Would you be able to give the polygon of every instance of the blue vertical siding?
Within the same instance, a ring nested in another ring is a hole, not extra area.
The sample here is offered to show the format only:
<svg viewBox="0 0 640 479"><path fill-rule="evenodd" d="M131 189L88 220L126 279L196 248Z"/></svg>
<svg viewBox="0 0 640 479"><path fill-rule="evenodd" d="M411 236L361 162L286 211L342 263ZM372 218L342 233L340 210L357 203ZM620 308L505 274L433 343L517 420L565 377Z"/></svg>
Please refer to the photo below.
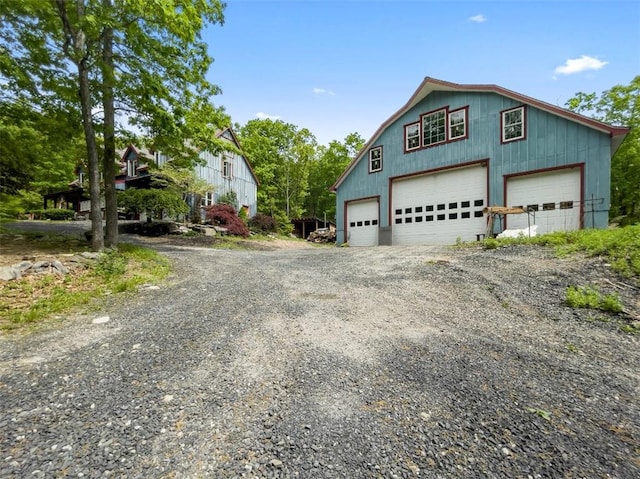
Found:
<svg viewBox="0 0 640 479"><path fill-rule="evenodd" d="M389 178L487 159L489 160L489 205L504 205L504 192L505 176L521 173L578 164L584 164L585 227L606 227L608 221L611 141L609 135L529 105L526 106L526 139L501 144L501 111L523 105L510 98L491 92L456 92L434 91L383 131L372 146L383 146L383 171L376 173L368 174L368 151L364 155L336 190L338 237L338 243L344 242L344 202L374 196L380 196L380 227L388 227L389 195ZM467 128L469 138L407 153L404 152L404 125L420 120L420 115L447 106L452 110L468 106ZM592 197L598 201L592 216L590 201Z"/></svg>

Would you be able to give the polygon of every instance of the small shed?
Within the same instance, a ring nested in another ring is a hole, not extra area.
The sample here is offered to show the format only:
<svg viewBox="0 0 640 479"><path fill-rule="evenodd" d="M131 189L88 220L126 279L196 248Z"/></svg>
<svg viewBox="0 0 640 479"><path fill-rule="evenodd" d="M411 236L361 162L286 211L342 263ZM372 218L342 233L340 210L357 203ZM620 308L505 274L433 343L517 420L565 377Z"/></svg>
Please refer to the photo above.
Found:
<svg viewBox="0 0 640 479"><path fill-rule="evenodd" d="M313 232L320 228L327 228L331 231L335 231L336 227L335 223L331 221L327 221L316 217L307 217L303 218L293 219L291 221L294 227L293 234L297 237L305 239Z"/></svg>

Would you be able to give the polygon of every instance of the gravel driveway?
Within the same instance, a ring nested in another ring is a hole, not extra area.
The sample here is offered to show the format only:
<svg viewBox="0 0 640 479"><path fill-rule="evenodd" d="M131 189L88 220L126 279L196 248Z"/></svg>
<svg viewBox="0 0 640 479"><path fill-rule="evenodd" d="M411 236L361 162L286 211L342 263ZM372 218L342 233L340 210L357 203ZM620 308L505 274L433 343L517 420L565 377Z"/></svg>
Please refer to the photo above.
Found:
<svg viewBox="0 0 640 479"><path fill-rule="evenodd" d="M547 251L523 246L489 251L435 247L317 248L268 251L217 250L156 245L175 262L175 274L159 289L142 291L135 299L34 335L0 337L0 477L153 477L450 478L640 478L639 340L621 331L615 317L565 307L562 302L568 284L615 284L616 280L599 261L553 259ZM109 317L108 323L92 324L96 316Z"/></svg>

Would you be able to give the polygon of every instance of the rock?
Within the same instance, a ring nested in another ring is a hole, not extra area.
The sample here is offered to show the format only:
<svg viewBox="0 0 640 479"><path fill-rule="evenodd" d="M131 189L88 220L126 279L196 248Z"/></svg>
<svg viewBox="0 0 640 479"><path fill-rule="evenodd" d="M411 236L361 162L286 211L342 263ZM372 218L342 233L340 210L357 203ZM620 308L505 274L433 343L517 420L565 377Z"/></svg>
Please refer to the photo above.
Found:
<svg viewBox="0 0 640 479"><path fill-rule="evenodd" d="M54 272L62 274L67 274L69 271L61 262L56 260L51 263L51 265L54 269L55 271Z"/></svg>
<svg viewBox="0 0 640 479"><path fill-rule="evenodd" d="M110 318L109 316L104 316L96 318L95 317L92 321L92 324L103 324L109 322Z"/></svg>
<svg viewBox="0 0 640 479"><path fill-rule="evenodd" d="M19 269L12 267L4 266L0 268L0 280L9 281L19 279L22 277L21 272Z"/></svg>
<svg viewBox="0 0 640 479"><path fill-rule="evenodd" d="M30 261L23 260L22 262L12 265L12 267L18 269L23 272L24 271L32 267L33 263ZM35 256L34 259L35 261Z"/></svg>

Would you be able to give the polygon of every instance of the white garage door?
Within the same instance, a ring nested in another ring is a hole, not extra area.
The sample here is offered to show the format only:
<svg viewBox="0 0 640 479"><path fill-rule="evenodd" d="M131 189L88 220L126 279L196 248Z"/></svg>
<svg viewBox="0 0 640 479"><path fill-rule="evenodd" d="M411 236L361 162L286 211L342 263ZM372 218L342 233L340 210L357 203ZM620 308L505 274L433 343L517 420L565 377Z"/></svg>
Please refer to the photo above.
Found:
<svg viewBox="0 0 640 479"><path fill-rule="evenodd" d="M348 203L347 210L347 241L350 246L378 246L379 208L377 200L366 200L364 201L354 202Z"/></svg>
<svg viewBox="0 0 640 479"><path fill-rule="evenodd" d="M579 168L573 168L538 174L515 177L507 180L507 192L506 201L509 206L528 207L535 210L534 214L530 215L529 222L538 226L536 233L541 234L556 231L563 231L580 229L581 174ZM528 219L526 214L520 215L509 215L507 219L507 229L519 229L528 227Z"/></svg>
<svg viewBox="0 0 640 479"><path fill-rule="evenodd" d="M412 244L455 243L458 238L464 241L476 241L477 235L486 233L486 220L482 211L486 205L487 191L487 169L480 166L464 168L393 181L392 214L393 244Z"/></svg>

